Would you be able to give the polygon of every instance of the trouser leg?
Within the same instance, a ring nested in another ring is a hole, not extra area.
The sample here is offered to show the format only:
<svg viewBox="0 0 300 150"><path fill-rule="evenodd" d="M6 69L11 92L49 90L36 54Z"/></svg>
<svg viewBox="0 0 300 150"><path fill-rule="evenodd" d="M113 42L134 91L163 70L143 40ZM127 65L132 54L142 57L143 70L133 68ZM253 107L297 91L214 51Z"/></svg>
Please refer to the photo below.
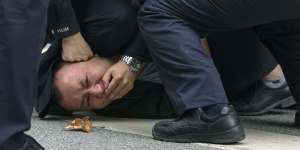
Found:
<svg viewBox="0 0 300 150"><path fill-rule="evenodd" d="M48 2L41 0L29 0L25 1L13 0L0 0L0 67L0 121L1 119L0 128L0 149L18 149L24 141L22 132L30 128L30 124L33 102L36 97L37 70L39 58L39 56L46 30L46 13Z"/></svg>
<svg viewBox="0 0 300 150"><path fill-rule="evenodd" d="M218 70L221 76L222 81L226 92L229 98L234 96L254 83L261 80L267 75L276 67L278 63L272 54L268 49L262 42L260 38L254 30L255 29L248 29L246 30L242 30L220 33L208 36L207 38L213 59Z"/></svg>
<svg viewBox="0 0 300 150"><path fill-rule="evenodd" d="M220 0L178 0L174 1L168 0L148 0L144 5L139 14L139 21L140 27L154 61L158 67L158 71L168 94L178 110L183 110L192 104L194 106L203 106L210 104L221 102L226 102L226 97L216 71L210 57L205 54L200 46L198 35L208 35L212 33L222 32L255 26L279 20L285 20L300 17L299 12L300 1L296 0L292 0L288 2L284 2L280 0L276 0L271 3L266 0L249 0L245 1L235 0L226 1ZM196 101L198 104L192 103ZM278 11L283 9L285 11Z"/></svg>
<svg viewBox="0 0 300 150"><path fill-rule="evenodd" d="M275 57L278 61L282 67L283 71L291 90L292 94L299 105L300 95L300 42L300 19L296 20L292 20L274 23L263 26L257 27L257 33L261 36L262 40L273 53Z"/></svg>
<svg viewBox="0 0 300 150"><path fill-rule="evenodd" d="M182 114L185 110L212 105L218 103L227 103L227 99L217 71L210 56L205 53L201 47L199 36L191 29L189 25L185 23L182 19L165 14L154 13L145 18L141 18L140 29L148 46L149 53L152 55L153 61L156 66L166 91L172 102L174 107L179 114ZM148 6L155 11L160 12L155 6L149 5ZM147 13L147 7L143 10L141 15L145 15L142 13ZM145 5L147 6L147 1Z"/></svg>
<svg viewBox="0 0 300 150"><path fill-rule="evenodd" d="M146 19L151 17L150 13L156 12L161 15L170 16L176 17L181 19L195 31L200 35L204 35L229 31L237 30L265 24L277 21L287 20L300 18L300 10L298 9L300 6L300 1L296 0L291 0L288 2L284 2L280 0L275 0L271 3L267 0L246 0L242 1L238 0L231 0L227 1L219 0L175 0L177 1L169 0L148 0L145 7L141 12L142 18Z"/></svg>

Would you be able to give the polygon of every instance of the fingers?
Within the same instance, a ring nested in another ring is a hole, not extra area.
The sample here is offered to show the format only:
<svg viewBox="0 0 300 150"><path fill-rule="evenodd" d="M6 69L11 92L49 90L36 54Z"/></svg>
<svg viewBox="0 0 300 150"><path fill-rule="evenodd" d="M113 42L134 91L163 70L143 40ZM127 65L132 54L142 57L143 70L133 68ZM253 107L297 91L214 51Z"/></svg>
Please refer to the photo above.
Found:
<svg viewBox="0 0 300 150"><path fill-rule="evenodd" d="M120 76L116 75L111 78L113 78L111 82L109 84L105 92L105 98L111 100L115 100L120 98L127 94L133 87L133 84L131 80L129 80L127 76ZM106 80L107 77L103 77L106 78L103 80Z"/></svg>
<svg viewBox="0 0 300 150"><path fill-rule="evenodd" d="M118 99L122 97L128 93L133 87L133 84L135 80L136 76L135 74L130 71L127 64L121 63L117 63L111 67L105 74L102 79L104 83L106 89L104 93L104 98L109 100L113 100Z"/></svg>
<svg viewBox="0 0 300 150"><path fill-rule="evenodd" d="M124 85L124 87L119 89L116 89L116 93L120 93L119 94L114 96L112 99L114 100L119 99L128 94L133 88L133 84L131 83L127 83L129 84Z"/></svg>
<svg viewBox="0 0 300 150"><path fill-rule="evenodd" d="M62 58L64 61L73 62L85 61L87 60L93 56L93 53L89 46L83 41L79 42L74 42L77 44L71 43L63 43Z"/></svg>
<svg viewBox="0 0 300 150"><path fill-rule="evenodd" d="M106 97L110 97L111 93L118 87L122 78L122 76L113 76L113 77L106 90L105 89L105 93Z"/></svg>
<svg viewBox="0 0 300 150"><path fill-rule="evenodd" d="M108 88L109 84L112 79L112 72L109 68L104 75L103 74L102 80L104 84L106 90Z"/></svg>
<svg viewBox="0 0 300 150"><path fill-rule="evenodd" d="M89 57L63 57L63 60L69 62L76 62L85 61L89 59Z"/></svg>
<svg viewBox="0 0 300 150"><path fill-rule="evenodd" d="M133 83L129 82L128 80L124 79L124 80L120 82L120 84L115 88L116 89L112 91L108 98L109 99L114 100L119 99L126 95L133 87Z"/></svg>
<svg viewBox="0 0 300 150"><path fill-rule="evenodd" d="M88 44L83 37L79 31L78 33L65 37L62 40L62 59L66 61L72 62L85 61L92 57L93 55L93 53L91 49Z"/></svg>

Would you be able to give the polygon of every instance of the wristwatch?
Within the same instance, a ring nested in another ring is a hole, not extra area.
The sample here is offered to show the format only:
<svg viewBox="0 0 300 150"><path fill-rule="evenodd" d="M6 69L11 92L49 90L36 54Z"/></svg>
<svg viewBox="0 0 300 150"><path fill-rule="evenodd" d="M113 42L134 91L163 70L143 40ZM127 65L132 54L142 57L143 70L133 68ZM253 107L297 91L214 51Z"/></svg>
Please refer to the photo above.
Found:
<svg viewBox="0 0 300 150"><path fill-rule="evenodd" d="M129 56L124 55L124 56L121 57L121 61L125 62L130 68L131 71L137 73L135 72L139 72L144 66L146 64L142 61L136 58Z"/></svg>

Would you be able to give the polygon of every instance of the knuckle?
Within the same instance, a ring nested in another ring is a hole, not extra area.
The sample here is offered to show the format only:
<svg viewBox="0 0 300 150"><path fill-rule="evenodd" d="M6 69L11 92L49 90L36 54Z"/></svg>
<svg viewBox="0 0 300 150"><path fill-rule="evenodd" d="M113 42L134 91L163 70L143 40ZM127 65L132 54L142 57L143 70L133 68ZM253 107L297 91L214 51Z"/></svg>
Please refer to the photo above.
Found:
<svg viewBox="0 0 300 150"><path fill-rule="evenodd" d="M88 58L88 56L84 56L83 59L83 60L87 60Z"/></svg>
<svg viewBox="0 0 300 150"><path fill-rule="evenodd" d="M106 92L107 97L109 97L111 93L112 89L111 91L111 87L109 87Z"/></svg>
<svg viewBox="0 0 300 150"><path fill-rule="evenodd" d="M130 86L128 90L128 92L132 90L133 88L133 86Z"/></svg>
<svg viewBox="0 0 300 150"><path fill-rule="evenodd" d="M115 94L110 94L112 95L108 98L111 100L112 100L116 97Z"/></svg>
<svg viewBox="0 0 300 150"><path fill-rule="evenodd" d="M115 77L115 79L120 80L122 79L122 76L119 74L118 73Z"/></svg>
<svg viewBox="0 0 300 150"><path fill-rule="evenodd" d="M81 61L83 59L79 58L75 58L74 61Z"/></svg>
<svg viewBox="0 0 300 150"><path fill-rule="evenodd" d="M127 85L129 85L129 87L133 88L134 84L135 83L131 82Z"/></svg>
<svg viewBox="0 0 300 150"><path fill-rule="evenodd" d="M124 85L130 85L130 82L129 81L125 79L123 82Z"/></svg>
<svg viewBox="0 0 300 150"><path fill-rule="evenodd" d="M132 83L130 86L130 90L134 88L134 85Z"/></svg>

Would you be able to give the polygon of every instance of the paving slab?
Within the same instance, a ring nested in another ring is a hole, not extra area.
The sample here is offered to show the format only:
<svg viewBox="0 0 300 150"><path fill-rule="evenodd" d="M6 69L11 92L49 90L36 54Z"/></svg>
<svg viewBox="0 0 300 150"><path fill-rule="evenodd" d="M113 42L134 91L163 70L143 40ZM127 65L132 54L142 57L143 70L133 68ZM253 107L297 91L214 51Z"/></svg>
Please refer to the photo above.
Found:
<svg viewBox="0 0 300 150"><path fill-rule="evenodd" d="M99 124L96 122L102 122L102 120L92 120L95 125L91 133L75 132L69 131L65 131L64 128L71 120L71 118L61 117L52 117L45 120L39 120L35 113L32 119L32 128L27 133L35 138L44 146L46 150L221 150L220 148L216 148L212 147L206 145L200 146L196 144L184 144L165 142L158 141L154 140L150 137L139 134L133 134L126 131L130 130L124 130L124 132L113 128L109 128L105 129ZM113 123L118 124L116 121Z"/></svg>
<svg viewBox="0 0 300 150"><path fill-rule="evenodd" d="M92 118L94 127L91 133L72 132L63 130L64 126L72 119L68 117L62 117L52 116L44 121L37 118L35 113L32 119L33 123L32 129L28 133L37 138L47 149L54 150L59 150L64 149L69 150L74 149L78 150L85 149L91 150L102 149L110 149L115 150L120 149L142 149L157 150L161 149L168 150L179 150L183 149L200 150L267 150L300 150L300 130L293 126L293 116L296 111L279 110L275 110L270 113L262 116L254 117L241 117L242 122L246 132L247 138L242 142L232 145L222 145L198 143L190 144L184 144L156 141L152 139L151 132L152 127L158 120L144 119L122 118L100 117L102 116L94 117Z"/></svg>

